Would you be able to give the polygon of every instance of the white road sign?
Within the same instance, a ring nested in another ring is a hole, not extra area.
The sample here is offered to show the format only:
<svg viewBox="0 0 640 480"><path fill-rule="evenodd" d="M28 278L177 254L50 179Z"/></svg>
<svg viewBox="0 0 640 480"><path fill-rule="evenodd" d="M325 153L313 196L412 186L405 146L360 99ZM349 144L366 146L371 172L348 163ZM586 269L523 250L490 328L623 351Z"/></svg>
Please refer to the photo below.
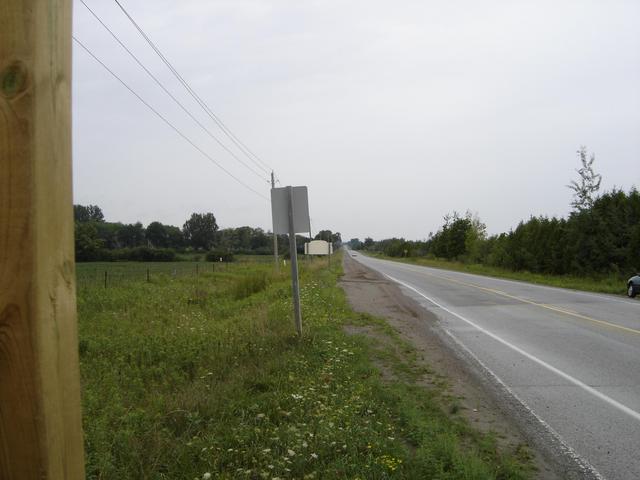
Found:
<svg viewBox="0 0 640 480"><path fill-rule="evenodd" d="M313 240L305 244L305 255L327 255L333 253L333 245L330 243L323 240Z"/></svg>

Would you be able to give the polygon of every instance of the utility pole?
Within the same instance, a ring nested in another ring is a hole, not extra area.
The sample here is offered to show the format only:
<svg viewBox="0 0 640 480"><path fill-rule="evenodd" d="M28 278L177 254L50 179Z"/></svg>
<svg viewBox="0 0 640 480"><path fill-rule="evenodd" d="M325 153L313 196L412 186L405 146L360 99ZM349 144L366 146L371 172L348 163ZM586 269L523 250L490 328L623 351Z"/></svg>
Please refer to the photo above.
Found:
<svg viewBox="0 0 640 480"><path fill-rule="evenodd" d="M276 269L277 270L279 270L278 251L278 243L277 234L274 229L273 235L273 239L274 261ZM275 179L273 170L272 169L271 176L271 183L272 189L275 188Z"/></svg>
<svg viewBox="0 0 640 480"><path fill-rule="evenodd" d="M84 468L75 290L74 229L72 204L71 143L71 0L2 0L0 11L0 162L0 339L0 478L8 480L33 479L59 480L84 478Z"/></svg>

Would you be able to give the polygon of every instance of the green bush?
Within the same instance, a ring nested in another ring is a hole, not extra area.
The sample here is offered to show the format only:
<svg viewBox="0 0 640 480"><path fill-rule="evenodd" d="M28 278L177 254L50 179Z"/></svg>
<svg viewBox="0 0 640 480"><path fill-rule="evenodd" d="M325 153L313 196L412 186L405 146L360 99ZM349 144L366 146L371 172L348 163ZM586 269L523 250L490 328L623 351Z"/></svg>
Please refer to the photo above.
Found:
<svg viewBox="0 0 640 480"><path fill-rule="evenodd" d="M97 249L89 254L85 251L76 253L76 262L85 262L100 261L104 262L121 261L158 262L172 262L177 260L176 253L173 249L167 248L135 247L131 248L125 248L112 250L101 248Z"/></svg>
<svg viewBox="0 0 640 480"><path fill-rule="evenodd" d="M173 249L165 248L135 247L133 248L127 248L111 251L113 261L114 260L141 261L169 262L176 260L176 254Z"/></svg>
<svg viewBox="0 0 640 480"><path fill-rule="evenodd" d="M205 260L209 262L218 262L222 258L222 262L234 262L234 257L233 253L227 251L217 250L211 250L206 255Z"/></svg>

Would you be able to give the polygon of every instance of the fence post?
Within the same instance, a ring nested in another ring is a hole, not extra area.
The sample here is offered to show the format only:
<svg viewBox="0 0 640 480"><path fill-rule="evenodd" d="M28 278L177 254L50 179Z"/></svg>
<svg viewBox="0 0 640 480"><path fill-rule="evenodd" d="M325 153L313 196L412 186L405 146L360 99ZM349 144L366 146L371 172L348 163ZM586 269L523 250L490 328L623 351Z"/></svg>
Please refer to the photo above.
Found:
<svg viewBox="0 0 640 480"><path fill-rule="evenodd" d="M108 278L108 273L105 269L104 274L104 288L107 288Z"/></svg>
<svg viewBox="0 0 640 480"><path fill-rule="evenodd" d="M0 11L0 185L0 373L0 479L84 479L84 470L77 332L71 161L71 0L2 0Z"/></svg>

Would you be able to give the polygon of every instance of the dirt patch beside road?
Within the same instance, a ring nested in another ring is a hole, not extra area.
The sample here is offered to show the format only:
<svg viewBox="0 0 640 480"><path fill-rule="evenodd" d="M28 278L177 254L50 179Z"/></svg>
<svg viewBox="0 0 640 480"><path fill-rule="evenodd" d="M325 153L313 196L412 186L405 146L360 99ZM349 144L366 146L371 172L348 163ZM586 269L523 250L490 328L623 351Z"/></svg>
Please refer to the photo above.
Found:
<svg viewBox="0 0 640 480"><path fill-rule="evenodd" d="M434 384L445 382L446 398L451 399L451 404L442 406L453 414L463 416L480 431L496 433L501 448L514 451L523 445L528 445L535 458L535 464L538 470L537 479L557 479L562 478L543 457L529 446L526 436L513 421L502 412L498 404L475 372L446 345L436 330L438 321L437 317L403 294L397 286L376 272L365 267L345 253L344 258L344 274L341 284L353 309L359 312L384 318L393 329L397 331L401 338L414 347L417 353L417 362L430 371L420 383L426 388L432 388ZM354 327L348 333L370 336L378 340L379 333L366 329ZM381 372L384 378L390 374L382 365Z"/></svg>

